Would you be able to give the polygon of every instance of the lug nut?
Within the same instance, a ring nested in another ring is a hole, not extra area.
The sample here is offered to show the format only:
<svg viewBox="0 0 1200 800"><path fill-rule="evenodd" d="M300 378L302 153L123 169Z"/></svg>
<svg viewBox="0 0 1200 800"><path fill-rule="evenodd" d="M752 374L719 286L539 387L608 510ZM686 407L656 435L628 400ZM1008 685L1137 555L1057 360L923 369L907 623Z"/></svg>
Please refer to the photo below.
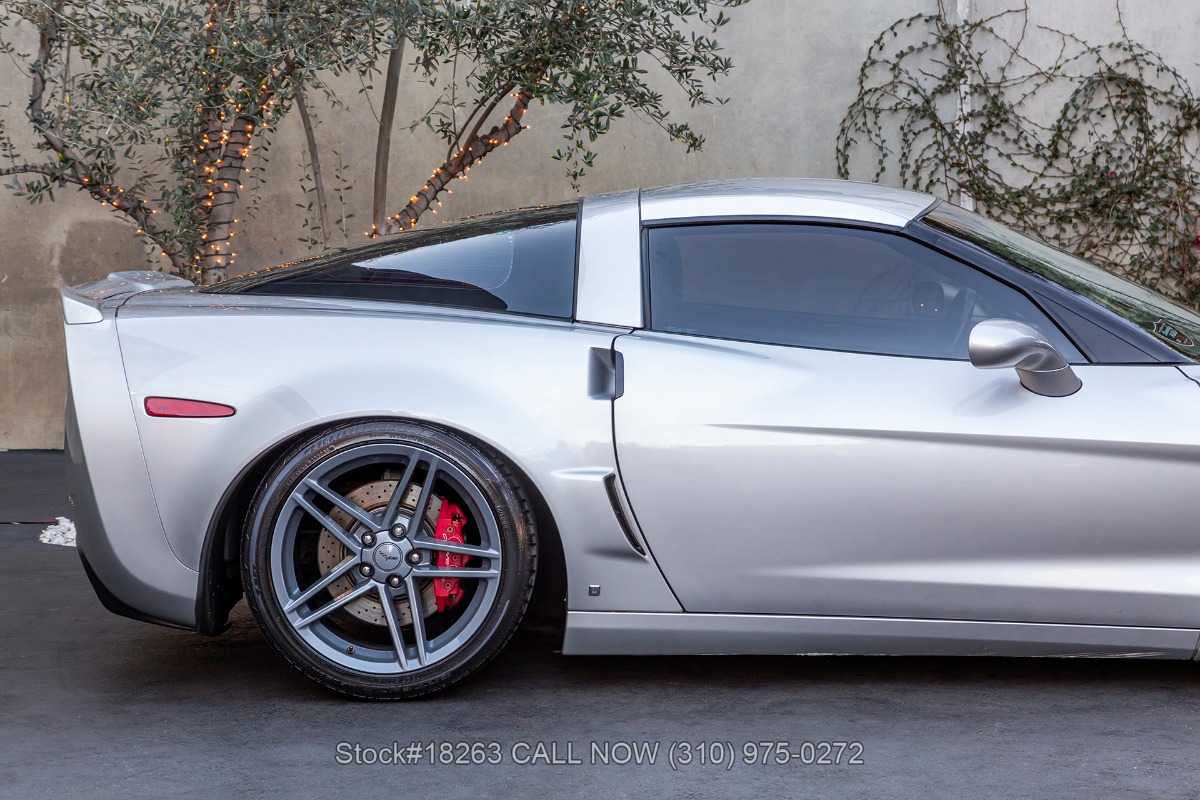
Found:
<svg viewBox="0 0 1200 800"><path fill-rule="evenodd" d="M401 538L405 537L407 531L405 525L401 523L397 523L391 527L391 535L396 538Z"/></svg>
<svg viewBox="0 0 1200 800"><path fill-rule="evenodd" d="M392 575L388 577L387 582L390 587L395 588L400 587L402 581L400 577L396 575Z"/></svg>
<svg viewBox="0 0 1200 800"><path fill-rule="evenodd" d="M365 533L361 538L362 544L366 547L370 547L374 545L376 540L375 535L371 533Z"/></svg>
<svg viewBox="0 0 1200 800"><path fill-rule="evenodd" d="M369 564L363 563L359 568L360 574L366 577L370 577L373 573L373 567Z"/></svg>
<svg viewBox="0 0 1200 800"><path fill-rule="evenodd" d="M409 563L415 565L420 563L422 559L421 551L413 550L408 554L407 559Z"/></svg>

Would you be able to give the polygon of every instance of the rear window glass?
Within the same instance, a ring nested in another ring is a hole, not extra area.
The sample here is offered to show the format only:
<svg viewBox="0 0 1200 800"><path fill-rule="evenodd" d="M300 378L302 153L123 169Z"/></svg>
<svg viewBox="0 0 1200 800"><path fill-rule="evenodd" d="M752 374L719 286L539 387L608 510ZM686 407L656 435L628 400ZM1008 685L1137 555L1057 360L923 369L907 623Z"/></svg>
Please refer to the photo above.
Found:
<svg viewBox="0 0 1200 800"><path fill-rule="evenodd" d="M212 293L335 297L439 305L568 319L572 316L575 278L576 235L578 202L560 206L502 213L385 238L364 247L341 251L307 261L244 275L203 290Z"/></svg>

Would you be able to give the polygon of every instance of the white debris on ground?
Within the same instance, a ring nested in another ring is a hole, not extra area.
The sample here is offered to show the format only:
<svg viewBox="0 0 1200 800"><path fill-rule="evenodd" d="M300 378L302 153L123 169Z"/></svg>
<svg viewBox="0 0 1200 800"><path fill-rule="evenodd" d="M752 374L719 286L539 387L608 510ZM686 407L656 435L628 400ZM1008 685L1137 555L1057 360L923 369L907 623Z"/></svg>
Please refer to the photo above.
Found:
<svg viewBox="0 0 1200 800"><path fill-rule="evenodd" d="M48 544L72 547L76 547L76 532L74 524L71 520L60 516L55 524L51 525L43 530L38 537L40 542Z"/></svg>

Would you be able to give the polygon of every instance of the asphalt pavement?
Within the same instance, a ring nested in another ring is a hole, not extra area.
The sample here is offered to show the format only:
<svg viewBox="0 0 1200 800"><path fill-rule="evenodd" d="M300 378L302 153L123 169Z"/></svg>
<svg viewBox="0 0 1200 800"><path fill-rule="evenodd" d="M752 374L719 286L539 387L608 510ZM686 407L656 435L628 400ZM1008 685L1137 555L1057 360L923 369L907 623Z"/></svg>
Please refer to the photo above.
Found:
<svg viewBox="0 0 1200 800"><path fill-rule="evenodd" d="M449 692L414 703L372 703L343 699L308 682L275 655L242 605L226 635L209 638L116 617L99 605L73 549L38 543L39 525L0 525L0 798L203 797L607 798L778 797L930 798L1063 797L1200 798L1200 664L1150 661L780 657L633 658L561 656L557 639L545 630L523 629L487 671ZM68 517L60 452L0 452L0 521Z"/></svg>

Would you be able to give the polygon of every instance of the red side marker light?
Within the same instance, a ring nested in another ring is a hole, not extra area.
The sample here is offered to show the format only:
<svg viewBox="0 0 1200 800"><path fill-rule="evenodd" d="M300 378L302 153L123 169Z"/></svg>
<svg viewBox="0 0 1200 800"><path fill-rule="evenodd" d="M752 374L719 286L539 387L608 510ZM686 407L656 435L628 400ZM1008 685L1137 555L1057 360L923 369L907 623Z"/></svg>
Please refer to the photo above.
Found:
<svg viewBox="0 0 1200 800"><path fill-rule="evenodd" d="M147 397L144 404L146 412L149 416L156 417L183 418L208 418L233 416L236 412L234 408L226 405L202 401L175 398L153 397Z"/></svg>

